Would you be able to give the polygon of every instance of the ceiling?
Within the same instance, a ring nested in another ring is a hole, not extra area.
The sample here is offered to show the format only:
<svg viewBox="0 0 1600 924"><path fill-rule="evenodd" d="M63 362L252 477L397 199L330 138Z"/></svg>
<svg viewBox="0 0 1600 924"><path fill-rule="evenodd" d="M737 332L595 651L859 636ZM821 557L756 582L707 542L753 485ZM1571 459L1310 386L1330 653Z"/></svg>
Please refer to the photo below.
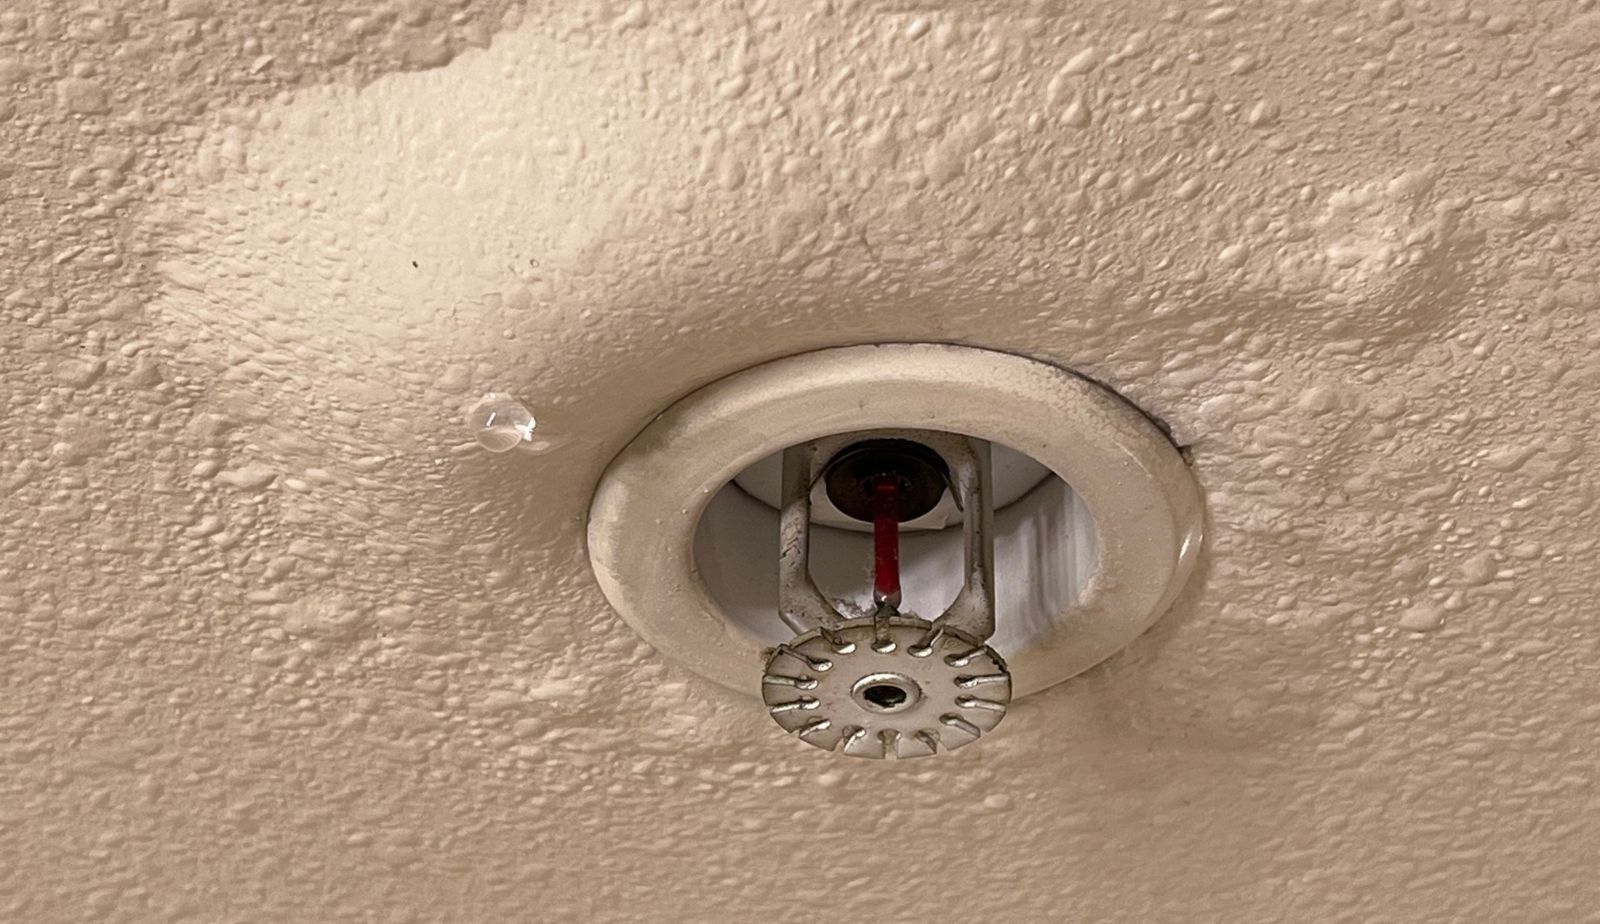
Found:
<svg viewBox="0 0 1600 924"><path fill-rule="evenodd" d="M833 2L328 2L19 2L0 18L0 915L5 920L744 922L799 914L839 921L1579 921L1599 905L1597 800L1596 451L1600 10L1581 2ZM843 760L780 736L758 706L662 661L608 610L584 557L585 506L603 466L656 411L703 383L780 354L878 339L951 341L1028 354L1099 378L1162 419L1191 451L1211 517L1205 572L1159 626L1100 669L1019 704L982 745L915 765ZM542 457L479 452L460 410L492 389L520 394L566 443Z"/></svg>

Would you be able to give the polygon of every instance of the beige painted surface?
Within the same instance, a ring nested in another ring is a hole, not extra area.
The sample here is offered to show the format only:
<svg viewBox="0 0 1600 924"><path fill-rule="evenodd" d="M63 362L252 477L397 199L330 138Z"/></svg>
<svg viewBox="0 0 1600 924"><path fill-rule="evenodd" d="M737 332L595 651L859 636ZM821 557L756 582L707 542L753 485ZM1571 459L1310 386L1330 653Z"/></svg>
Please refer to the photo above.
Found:
<svg viewBox="0 0 1600 924"><path fill-rule="evenodd" d="M62 921L1578 921L1598 908L1596 457L1600 10L1582 2L1283 0L1236 3L565 2L513 12L494 2L9 1L0 15L0 921ZM584 512L600 469L654 411L704 382L778 354L877 338L957 341L1049 358L1109 382L1167 421L1192 449L1213 519L1208 572L1168 619L1103 669L1017 705L997 736L935 764L846 763L776 735L759 709L659 660L606 607L583 557ZM471 446L459 408L493 388L523 394L571 442L543 458L488 457Z"/></svg>

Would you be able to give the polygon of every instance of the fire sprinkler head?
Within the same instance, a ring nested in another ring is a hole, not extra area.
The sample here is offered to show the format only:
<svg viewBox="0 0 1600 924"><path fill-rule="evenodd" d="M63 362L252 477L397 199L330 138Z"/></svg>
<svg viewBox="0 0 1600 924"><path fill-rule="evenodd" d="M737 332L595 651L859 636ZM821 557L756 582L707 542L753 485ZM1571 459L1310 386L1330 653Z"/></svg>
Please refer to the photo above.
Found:
<svg viewBox="0 0 1600 924"><path fill-rule="evenodd" d="M1108 389L1063 369L1020 356L947 344L893 344L824 350L777 360L720 379L679 401L642 429L602 478L590 512L589 550L600 585L620 615L662 654L731 689L760 695L778 724L809 744L860 757L920 757L972 743L998 725L1010 701L1060 682L1113 655L1156 621L1193 574L1201 547L1202 495L1182 454L1146 415ZM864 564L874 579L863 587Z"/></svg>

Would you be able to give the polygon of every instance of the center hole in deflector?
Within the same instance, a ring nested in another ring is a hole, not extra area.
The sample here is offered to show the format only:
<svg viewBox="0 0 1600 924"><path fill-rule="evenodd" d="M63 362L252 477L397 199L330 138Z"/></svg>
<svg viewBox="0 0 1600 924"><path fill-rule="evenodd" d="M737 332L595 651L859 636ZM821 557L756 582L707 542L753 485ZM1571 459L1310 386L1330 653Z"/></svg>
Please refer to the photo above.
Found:
<svg viewBox="0 0 1600 924"><path fill-rule="evenodd" d="M909 695L905 690L897 686L889 684L874 684L863 690L862 695L867 701L883 709L891 709L905 703Z"/></svg>

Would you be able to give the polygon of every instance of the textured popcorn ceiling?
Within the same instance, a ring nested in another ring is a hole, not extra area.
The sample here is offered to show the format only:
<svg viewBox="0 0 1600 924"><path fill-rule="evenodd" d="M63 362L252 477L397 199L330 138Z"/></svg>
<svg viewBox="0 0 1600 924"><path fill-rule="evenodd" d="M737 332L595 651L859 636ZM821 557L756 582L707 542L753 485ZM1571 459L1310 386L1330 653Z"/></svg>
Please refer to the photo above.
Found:
<svg viewBox="0 0 1600 924"><path fill-rule="evenodd" d="M1595 510L1600 156L1600 13L1591 1L958 2L549 3L230 0L10 1L0 14L0 921L266 921L1484 921L1585 919L1600 904ZM1103 668L1020 704L993 738L943 759L900 766L835 759L780 736L759 708L659 660L607 609L584 560L584 510L600 470L650 415L695 386L765 359L814 347L880 339L947 340L1021 352L1093 374L1165 419L1192 452L1214 524L1204 574L1160 626ZM489 457L474 447L459 410L490 389L521 394L568 443L545 457Z"/></svg>

